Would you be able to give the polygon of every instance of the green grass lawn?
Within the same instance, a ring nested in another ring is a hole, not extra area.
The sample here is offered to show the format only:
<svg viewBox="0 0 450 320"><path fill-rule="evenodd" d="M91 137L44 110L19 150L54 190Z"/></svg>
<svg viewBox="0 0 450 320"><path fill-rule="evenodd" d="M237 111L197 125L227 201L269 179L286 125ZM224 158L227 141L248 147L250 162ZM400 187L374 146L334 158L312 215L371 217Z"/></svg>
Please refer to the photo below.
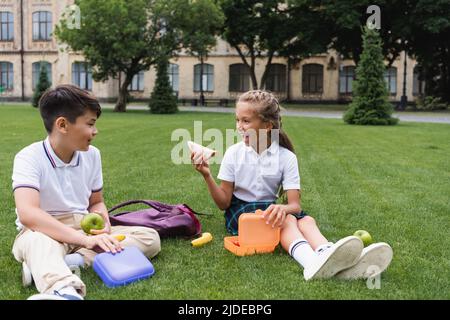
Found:
<svg viewBox="0 0 450 320"><path fill-rule="evenodd" d="M345 125L341 120L289 117L284 120L285 129L293 141L299 158L303 192L302 207L316 218L323 233L332 241L351 234L358 229L368 230L376 241L386 241L394 248L394 259L389 269L381 276L381 289L370 290L363 280L348 282L332 280L304 282L301 267L279 247L271 254L237 258L223 248L223 238L226 234L222 212L215 207L199 174L189 165L175 165L171 163L170 152L176 142L171 142L171 132L178 128L186 128L193 132L193 121L204 120L203 128L218 128L222 130L234 127L234 117L229 114L205 113L183 113L167 116L150 114L144 111L134 111L119 115L106 109L98 123L99 134L93 144L102 150L105 201L108 206L130 199L153 199L169 203L186 203L197 211L212 215L199 217L203 225L203 230L213 233L213 242L201 248L192 248L188 239L163 239L161 253L152 260L157 273L150 279L115 289L106 288L91 268L82 272L82 278L87 286L87 299L450 299L450 236L450 126L445 124L402 123L393 127L366 127ZM36 292L34 288L21 288L20 264L12 257L11 250L16 232L14 224L15 217L11 183L13 157L19 150L33 142L44 139L46 135L37 110L30 107L8 105L0 108L0 191L3 196L0 205L0 284L0 299L24 299ZM212 172L217 176L218 166L213 165Z"/></svg>

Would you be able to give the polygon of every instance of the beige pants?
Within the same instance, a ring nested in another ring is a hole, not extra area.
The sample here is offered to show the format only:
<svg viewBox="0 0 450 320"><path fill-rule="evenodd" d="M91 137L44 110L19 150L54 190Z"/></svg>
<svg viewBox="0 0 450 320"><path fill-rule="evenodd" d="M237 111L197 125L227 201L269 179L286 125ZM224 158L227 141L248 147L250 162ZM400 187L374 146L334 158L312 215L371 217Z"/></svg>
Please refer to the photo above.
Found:
<svg viewBox="0 0 450 320"><path fill-rule="evenodd" d="M72 273L64 260L65 255L76 252L84 256L85 266L91 266L94 258L97 253L89 249L77 247L59 242L42 233L34 231L24 228L17 236L13 245L12 252L17 261L26 263L32 274L37 290L41 293L53 293L54 290L58 290L66 286L73 286L84 297L86 293L86 287L79 277ZM127 237L122 241L122 246L135 246L141 250L147 257L151 258L157 255L160 251L160 240L159 235L154 229L143 227L113 226L111 229L111 235L122 234ZM83 232L80 228L80 222L83 216L79 214L65 214L67 215L55 216L59 221L81 232Z"/></svg>

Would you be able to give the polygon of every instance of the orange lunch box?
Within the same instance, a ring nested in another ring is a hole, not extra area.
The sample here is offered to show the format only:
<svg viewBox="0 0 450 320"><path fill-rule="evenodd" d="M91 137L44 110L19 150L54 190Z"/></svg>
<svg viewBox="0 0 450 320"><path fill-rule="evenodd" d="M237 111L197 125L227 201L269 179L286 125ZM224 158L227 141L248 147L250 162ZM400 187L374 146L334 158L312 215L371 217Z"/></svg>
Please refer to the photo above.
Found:
<svg viewBox="0 0 450 320"><path fill-rule="evenodd" d="M280 239L280 227L271 228L273 227L265 222L267 221L263 218L261 210L256 210L256 213L244 213L240 215L238 222L238 236L224 237L224 247L235 255L240 256L251 255L259 253L271 253L279 243Z"/></svg>

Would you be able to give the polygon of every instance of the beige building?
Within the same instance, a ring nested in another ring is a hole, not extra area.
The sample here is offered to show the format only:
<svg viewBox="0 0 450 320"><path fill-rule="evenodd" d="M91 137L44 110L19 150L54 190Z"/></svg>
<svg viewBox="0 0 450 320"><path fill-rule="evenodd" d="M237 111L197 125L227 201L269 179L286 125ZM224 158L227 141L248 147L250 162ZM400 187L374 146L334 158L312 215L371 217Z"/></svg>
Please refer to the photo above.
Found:
<svg viewBox="0 0 450 320"><path fill-rule="evenodd" d="M41 65L45 67L53 85L71 83L92 91L101 100L113 100L117 98L120 79L111 79L105 82L96 82L92 80L91 67L85 63L82 55L68 52L63 45L57 43L52 33L61 16L68 6L73 4L74 0L0 0L0 90L2 98L10 100L27 100L31 97L38 78ZM267 80L266 89L273 91L281 98L302 102L336 102L348 100L351 96L354 73L354 63L350 60L343 60L336 51L329 52L306 59L288 68L286 58L275 58ZM200 79L200 66L197 58L181 54L171 60L168 72L172 85L180 100L187 101L198 98L201 80L206 99L223 99L232 100L242 92L252 88L248 72L237 53L224 41L219 39L218 43L205 62L202 79ZM386 73L385 77L392 101L399 101L402 95L403 85L404 55L400 56ZM155 69L136 75L130 88L132 95L137 99L149 99L155 79ZM415 61L407 58L406 93L410 102L423 88L414 71ZM259 80L264 70L265 61L259 59L256 70Z"/></svg>

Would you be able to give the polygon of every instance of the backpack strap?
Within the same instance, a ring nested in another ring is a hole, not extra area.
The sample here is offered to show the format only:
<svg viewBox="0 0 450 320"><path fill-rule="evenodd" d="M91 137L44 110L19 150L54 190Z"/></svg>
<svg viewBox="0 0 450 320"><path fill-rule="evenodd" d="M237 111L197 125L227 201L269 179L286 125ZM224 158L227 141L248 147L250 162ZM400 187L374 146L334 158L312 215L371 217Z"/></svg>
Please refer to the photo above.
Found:
<svg viewBox="0 0 450 320"><path fill-rule="evenodd" d="M153 205L153 201L143 200L130 200L119 204L108 210L109 215L110 214L114 211L118 209L132 204L136 204L140 203L141 204L145 204L149 206L150 207L154 207Z"/></svg>

